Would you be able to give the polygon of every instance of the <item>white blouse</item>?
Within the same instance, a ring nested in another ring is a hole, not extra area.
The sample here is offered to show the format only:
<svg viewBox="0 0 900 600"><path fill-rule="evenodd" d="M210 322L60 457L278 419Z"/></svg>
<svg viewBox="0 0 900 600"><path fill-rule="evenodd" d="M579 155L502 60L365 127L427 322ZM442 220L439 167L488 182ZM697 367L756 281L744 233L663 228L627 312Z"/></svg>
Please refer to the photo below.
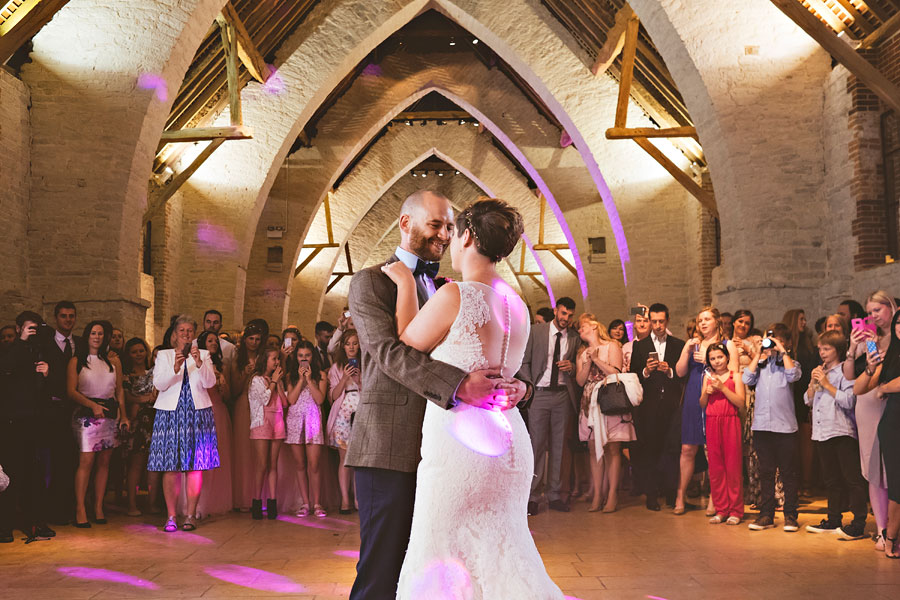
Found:
<svg viewBox="0 0 900 600"><path fill-rule="evenodd" d="M252 379L248 392L248 397L251 417L250 428L252 429L264 425L264 408L269 404L271 397L271 389L267 386L263 377L256 375Z"/></svg>
<svg viewBox="0 0 900 600"><path fill-rule="evenodd" d="M86 364L78 374L77 390L86 397L94 399L103 399L116 398L116 372L114 366L111 370L109 365L96 355L88 355Z"/></svg>

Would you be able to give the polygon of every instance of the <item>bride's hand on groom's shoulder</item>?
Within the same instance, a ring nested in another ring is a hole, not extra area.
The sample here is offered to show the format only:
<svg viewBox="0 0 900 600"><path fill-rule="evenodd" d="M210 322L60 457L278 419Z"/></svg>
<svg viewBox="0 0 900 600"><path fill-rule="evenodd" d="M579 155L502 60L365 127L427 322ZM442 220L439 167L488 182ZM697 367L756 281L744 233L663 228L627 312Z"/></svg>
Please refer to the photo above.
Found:
<svg viewBox="0 0 900 600"><path fill-rule="evenodd" d="M398 286L405 282L415 283L412 271L401 261L395 261L395 262L387 264L381 267L381 270Z"/></svg>

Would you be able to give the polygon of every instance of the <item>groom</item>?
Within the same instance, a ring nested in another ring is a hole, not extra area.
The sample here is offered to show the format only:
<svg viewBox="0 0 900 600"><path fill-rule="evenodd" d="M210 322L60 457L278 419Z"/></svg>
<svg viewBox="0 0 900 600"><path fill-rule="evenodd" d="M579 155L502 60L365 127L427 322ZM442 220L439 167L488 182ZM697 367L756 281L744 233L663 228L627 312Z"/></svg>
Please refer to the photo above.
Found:
<svg viewBox="0 0 900 600"><path fill-rule="evenodd" d="M527 386L523 381L497 379L498 369L467 373L453 366L437 361L399 341L395 319L397 289L378 264L358 272L351 280L349 299L350 311L358 333L362 352L362 378L360 403L354 418L353 429L345 464L355 468L356 495L359 506L361 546L356 578L350 596L351 600L393 600L410 533L426 400L448 410L460 402L481 406L496 396L508 395L510 404L516 404L526 394ZM435 291L433 279L453 233L454 217L449 199L437 192L417 191L405 200L400 214L401 245L388 262L402 261L413 271L417 286L420 308Z"/></svg>

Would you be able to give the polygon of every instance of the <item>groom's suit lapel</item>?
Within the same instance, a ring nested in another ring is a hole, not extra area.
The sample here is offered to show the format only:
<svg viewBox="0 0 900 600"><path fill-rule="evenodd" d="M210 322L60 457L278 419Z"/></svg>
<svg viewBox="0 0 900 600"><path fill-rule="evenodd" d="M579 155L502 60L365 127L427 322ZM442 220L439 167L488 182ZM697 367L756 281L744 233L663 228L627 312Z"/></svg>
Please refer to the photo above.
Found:
<svg viewBox="0 0 900 600"><path fill-rule="evenodd" d="M420 310L422 307L429 298L428 293L421 280L419 277L413 277L416 283L417 295ZM399 260L395 253L385 264L390 264ZM394 299L394 304L396 301L396 296Z"/></svg>

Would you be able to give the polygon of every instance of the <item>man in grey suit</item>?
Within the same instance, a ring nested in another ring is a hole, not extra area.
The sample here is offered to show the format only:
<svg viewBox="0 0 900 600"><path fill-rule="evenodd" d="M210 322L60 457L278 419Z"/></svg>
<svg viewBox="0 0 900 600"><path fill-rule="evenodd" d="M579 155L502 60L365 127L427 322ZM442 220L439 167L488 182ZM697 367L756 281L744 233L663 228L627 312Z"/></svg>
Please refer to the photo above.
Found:
<svg viewBox="0 0 900 600"><path fill-rule="evenodd" d="M410 534L426 400L448 410L460 402L484 406L508 395L510 404L518 403L528 390L524 381L501 380L497 369L467 373L453 366L431 359L428 355L399 342L395 317L397 289L380 264L358 272L351 281L349 300L350 311L359 336L362 353L361 399L355 418L345 465L355 468L356 495L359 504L361 546L356 578L350 596L351 600L393 600ZM445 196L431 191L418 191L407 198L403 205L399 222L402 243L388 262L400 260L412 270L416 281L420 307L435 291L434 279L441 258L453 235L454 217L450 202Z"/></svg>
<svg viewBox="0 0 900 600"><path fill-rule="evenodd" d="M561 474L566 430L577 411L578 403L574 374L575 359L580 340L578 334L568 327L574 318L575 303L571 298L563 297L558 300L554 312L554 319L548 323L536 323L531 330L520 373L523 378L534 383L535 388L534 397L528 411L528 424L534 452L535 474L528 506L528 514L538 514L539 488L545 469L544 453L549 450L548 478L546 490L550 509L568 513L569 505L561 496Z"/></svg>

